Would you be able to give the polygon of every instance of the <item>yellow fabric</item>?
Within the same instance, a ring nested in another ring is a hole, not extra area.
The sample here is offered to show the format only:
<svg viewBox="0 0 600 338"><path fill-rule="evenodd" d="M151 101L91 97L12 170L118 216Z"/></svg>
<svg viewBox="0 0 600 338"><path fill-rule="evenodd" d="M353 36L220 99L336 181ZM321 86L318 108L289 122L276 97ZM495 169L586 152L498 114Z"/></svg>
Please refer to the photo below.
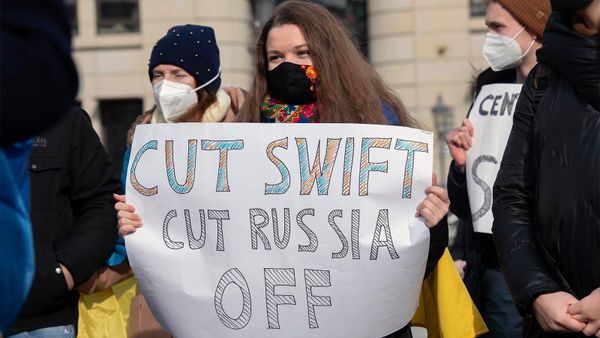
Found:
<svg viewBox="0 0 600 338"><path fill-rule="evenodd" d="M469 295L454 265L447 248L433 272L426 279L423 283L418 308L411 322L412 325L426 328L428 332L428 338L466 338L475 337L488 331L484 322ZM79 327L78 338L84 338L127 337L127 324L129 317L131 300L135 296L136 286L136 279L132 277L114 286L110 289L89 295L81 295L79 302Z"/></svg>
<svg viewBox="0 0 600 338"><path fill-rule="evenodd" d="M447 248L438 262L436 267L424 281L417 311L411 322L413 326L423 327L427 329L429 338L461 338L474 337L489 332L480 314L470 296L454 265Z"/></svg>
<svg viewBox="0 0 600 338"><path fill-rule="evenodd" d="M127 323L129 318L131 301L135 295L136 289L136 279L132 277L115 285L110 289L102 291L89 295L80 294L79 305L78 338L113 338L127 337Z"/></svg>

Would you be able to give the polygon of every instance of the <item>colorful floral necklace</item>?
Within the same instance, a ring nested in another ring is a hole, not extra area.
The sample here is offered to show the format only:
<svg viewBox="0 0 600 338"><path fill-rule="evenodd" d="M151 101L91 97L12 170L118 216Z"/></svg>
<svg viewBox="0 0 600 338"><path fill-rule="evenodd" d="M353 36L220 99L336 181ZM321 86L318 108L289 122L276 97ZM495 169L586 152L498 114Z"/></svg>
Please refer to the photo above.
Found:
<svg viewBox="0 0 600 338"><path fill-rule="evenodd" d="M308 104L300 105L296 105L286 104L275 98L270 97L270 95L267 95L260 107L260 111L264 118L268 119L268 122L283 123L318 123L318 114L316 101Z"/></svg>

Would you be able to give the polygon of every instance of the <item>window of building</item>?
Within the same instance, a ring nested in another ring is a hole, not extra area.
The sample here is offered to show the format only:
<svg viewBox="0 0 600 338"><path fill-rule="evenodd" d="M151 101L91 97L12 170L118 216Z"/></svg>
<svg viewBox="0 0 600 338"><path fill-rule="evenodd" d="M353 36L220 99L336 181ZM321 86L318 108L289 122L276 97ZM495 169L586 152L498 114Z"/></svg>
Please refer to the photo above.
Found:
<svg viewBox="0 0 600 338"><path fill-rule="evenodd" d="M367 20L367 0L316 0L312 2L318 3L326 7L334 14L340 18L357 40L359 48L366 57L368 51ZM256 21L257 19L257 27L263 24L271 14L274 7L286 0L253 0L252 2Z"/></svg>
<svg viewBox="0 0 600 338"><path fill-rule="evenodd" d="M367 8L366 0L318 0L320 1L314 1L320 3L341 19L357 40L358 45L362 53L368 58L368 47L367 24Z"/></svg>
<svg viewBox="0 0 600 338"><path fill-rule="evenodd" d="M123 164L123 157L127 144L127 133L136 117L140 115L143 111L143 103L142 99L131 98L133 99L108 99L99 101L99 107L101 123L103 127L103 139L105 148L111 160L113 161L118 177L120 177Z"/></svg>
<svg viewBox="0 0 600 338"><path fill-rule="evenodd" d="M485 16L485 8L486 8L484 3L483 0L469 0L470 2L470 13L471 17Z"/></svg>
<svg viewBox="0 0 600 338"><path fill-rule="evenodd" d="M78 34L78 30L77 11L77 4L76 0L65 0L64 2L65 4L71 25L72 33L74 35Z"/></svg>
<svg viewBox="0 0 600 338"><path fill-rule="evenodd" d="M96 0L97 26L97 30L98 34L128 33L139 32L139 11L138 0Z"/></svg>

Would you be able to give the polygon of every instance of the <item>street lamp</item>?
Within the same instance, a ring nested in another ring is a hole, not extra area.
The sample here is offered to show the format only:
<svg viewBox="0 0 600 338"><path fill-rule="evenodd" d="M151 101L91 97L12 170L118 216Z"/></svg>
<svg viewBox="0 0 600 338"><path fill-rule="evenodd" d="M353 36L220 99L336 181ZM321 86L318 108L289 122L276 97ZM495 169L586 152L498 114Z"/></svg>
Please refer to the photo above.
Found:
<svg viewBox="0 0 600 338"><path fill-rule="evenodd" d="M438 181L440 185L445 187L446 177L447 173L446 172L447 167L446 162L447 155L449 154L448 150L444 141L446 136L451 130L453 126L453 118L452 109L444 103L441 95L438 95L436 104L432 107L432 111L434 119L435 129L437 130L438 142L438 151L440 162L439 172L441 176Z"/></svg>

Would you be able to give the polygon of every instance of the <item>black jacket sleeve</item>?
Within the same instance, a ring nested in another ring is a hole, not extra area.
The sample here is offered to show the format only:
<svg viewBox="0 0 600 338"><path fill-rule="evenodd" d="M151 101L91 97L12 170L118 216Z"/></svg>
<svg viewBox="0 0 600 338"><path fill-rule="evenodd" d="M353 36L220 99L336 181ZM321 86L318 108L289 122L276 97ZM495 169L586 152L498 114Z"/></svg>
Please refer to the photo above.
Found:
<svg viewBox="0 0 600 338"><path fill-rule="evenodd" d="M453 160L448 171L447 187L449 198L451 202L449 210L459 218L465 220L471 220L471 213L467 188L466 183L466 174L459 172L455 165Z"/></svg>
<svg viewBox="0 0 600 338"><path fill-rule="evenodd" d="M538 251L533 225L534 203L534 189L536 178L536 174L534 166L534 155L531 151L535 112L533 107L536 91L533 84L535 75L535 68L530 74L521 92L516 108L513 125L494 187L493 215L494 215L493 233L505 279L512 293L521 314L529 313L531 305L537 296L541 294L554 292L561 290L551 276Z"/></svg>
<svg viewBox="0 0 600 338"><path fill-rule="evenodd" d="M117 232L117 221L112 194L120 191L120 183L110 160L91 124L86 112L80 110L74 120L72 135L70 142L68 170L71 183L70 199L75 219L74 225L69 232L67 237L58 244L56 250L57 260L66 266L72 274L76 286L82 283L96 271L109 256L116 242Z"/></svg>
<svg viewBox="0 0 600 338"><path fill-rule="evenodd" d="M0 67L0 146L24 139L47 129L57 122L66 114L73 103L78 87L78 77L71 55L71 29L66 11L61 0L1 0L0 5L0 47L2 54Z"/></svg>
<svg viewBox="0 0 600 338"><path fill-rule="evenodd" d="M433 271L439 260L443 254L448 244L448 227L447 216L445 216L436 226L430 229L430 243L427 262L426 267L425 278Z"/></svg>

